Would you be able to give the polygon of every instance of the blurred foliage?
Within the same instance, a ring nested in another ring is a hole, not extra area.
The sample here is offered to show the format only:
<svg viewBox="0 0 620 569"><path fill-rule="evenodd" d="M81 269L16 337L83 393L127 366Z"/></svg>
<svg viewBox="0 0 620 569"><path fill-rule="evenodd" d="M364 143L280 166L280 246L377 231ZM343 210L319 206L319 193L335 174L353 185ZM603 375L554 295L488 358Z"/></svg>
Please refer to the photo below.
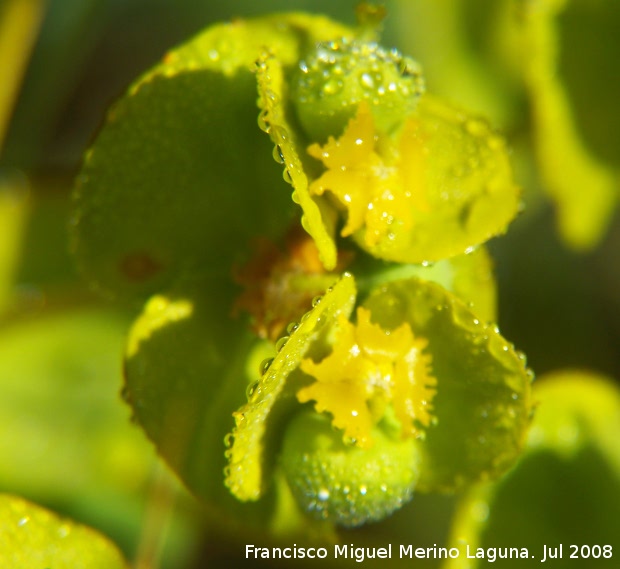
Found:
<svg viewBox="0 0 620 569"><path fill-rule="evenodd" d="M86 569L122 569L127 567L118 549L104 537L86 527L59 518L49 511L16 497L2 494L0 498L0 529L2 533L2 542L0 542L0 561L3 566L53 566L61 569L79 567ZM53 548L49 547L50 542L54 544Z"/></svg>
<svg viewBox="0 0 620 569"><path fill-rule="evenodd" d="M119 545L128 559L144 566L185 567L241 557L239 526L212 523L214 511L203 511L168 477L120 401L122 347L128 324L136 315L137 305L110 306L79 280L68 253L69 191L83 154L111 103L146 69L156 64L167 50L216 21L295 9L323 13L351 25L356 2L283 1L209 3L163 0L4 0L0 5L0 404L0 490L23 496L103 531ZM501 333L527 352L530 364L539 374L567 366L586 367L620 378L620 274L617 202L620 155L617 58L620 5L612 0L527 2L519 0L388 0L382 43L395 46L421 63L429 91L489 119L507 138L517 181L522 186L525 209L506 236L490 244L498 279ZM378 525L341 532L342 540L380 547L399 541L427 546L464 538L483 547L518 546L515 534L542 550L540 543L595 543L618 538L618 384L586 373L541 379L534 384L538 410L523 458L512 471L493 486L475 488L458 498L416 495L412 503ZM178 318L171 327L148 324L146 333L132 331L157 355L162 335L169 335L187 360L202 349L195 331L248 347L241 320L221 326L213 334L195 319ZM228 286L209 275L193 282L158 283L138 296L165 288L167 299L198 299L194 310L208 319L227 311ZM43 536L68 526L20 499L4 498L7 524L22 510L42 523L40 533L20 548L24 555L44 549ZM251 365L238 361L237 378L247 385L256 379L257 363L274 354L262 345L255 348ZM274 532L282 537L293 525L313 539L315 530L286 515L286 508L272 512ZM174 393L196 409L191 385L207 390L197 367ZM440 262L431 268L456 295L478 302L479 288L464 278L462 295L444 282L449 271ZM208 424L202 425L196 444L217 447L234 422L213 437ZM189 244L166 227L170 260ZM141 358L128 358L131 376L138 384L147 371ZM264 180L281 180L280 168L269 159ZM234 408L245 402L245 385L228 396ZM272 490L284 504L291 499L281 479ZM185 163L204 172L198 147ZM124 237L141 233L130 227L111 247L125 247ZM592 523L570 525L577 511ZM200 210L195 225L184 228L188 234L200 230ZM375 286L367 271L366 294ZM261 141L270 159L272 149L266 139ZM327 530L317 530L322 539L334 537ZM190 111L186 124L200 125ZM204 415L187 413L188 424ZM268 218L256 222L276 230ZM198 293L210 286L212 299ZM594 561L570 567L597 567ZM199 355L210 366L211 353ZM247 109L254 122L258 108ZM161 145L162 154L178 150ZM221 255L239 254L235 246ZM237 508L229 495L225 507ZM201 542L205 551L193 559ZM216 144L206 136L204 148ZM198 257L205 252L190 244ZM82 265L93 256L84 252Z"/></svg>
<svg viewBox="0 0 620 569"><path fill-rule="evenodd" d="M527 547L531 555L542 562L544 547L551 549L551 555L560 555L554 550L563 544L563 557L549 560L557 567L591 568L608 566L611 562L609 554L604 555L603 547L615 553L620 545L620 524L616 514L620 508L620 392L609 379L586 372L559 371L537 379L535 395L539 402L539 409L530 431L527 448L517 467L499 482L475 488L461 498L452 535L452 544L461 547L468 544L473 553L479 548ZM488 561L474 561L460 558L446 566L453 568L484 566ZM497 567L531 566L531 561L507 559L495 561ZM576 559L569 557L576 552L570 544L578 546ZM588 546L583 553L580 546Z"/></svg>

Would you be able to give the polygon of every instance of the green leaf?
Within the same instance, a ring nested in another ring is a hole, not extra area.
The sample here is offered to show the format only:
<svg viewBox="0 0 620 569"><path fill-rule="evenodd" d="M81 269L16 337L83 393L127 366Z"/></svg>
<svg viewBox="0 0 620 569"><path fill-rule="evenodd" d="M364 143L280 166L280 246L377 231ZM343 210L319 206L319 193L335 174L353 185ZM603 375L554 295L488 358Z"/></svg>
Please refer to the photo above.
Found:
<svg viewBox="0 0 620 569"><path fill-rule="evenodd" d="M310 195L308 188L309 181L304 164L304 157L307 161L305 150L298 135L290 125L286 115L286 107L288 87L284 79L282 66L276 58L267 57L259 61L258 76L261 111L259 121L264 121L264 128L269 134L274 144L274 159L284 165L284 179L294 186L292 198L302 209L302 225L315 241L322 262L328 271L336 267L337 257L336 245L334 240L336 217L320 196L314 197Z"/></svg>
<svg viewBox="0 0 620 569"><path fill-rule="evenodd" d="M157 447L158 451L194 494L211 503L234 503L223 485L224 451L224 436L232 427L232 412L244 402L247 383L259 372L246 370L246 360L256 340L251 334L245 321L230 319L231 291L227 281L208 281L154 296L146 304L142 313L135 321L128 338L125 360L126 385L123 393L137 420Z"/></svg>
<svg viewBox="0 0 620 569"><path fill-rule="evenodd" d="M48 504L53 503L91 524L101 527L124 547L133 548L139 537L144 494L156 458L141 432L130 423L128 410L122 407L119 396L121 377L119 362L127 321L116 314L90 309L70 311L25 319L3 327L0 332L0 480L3 488Z"/></svg>
<svg viewBox="0 0 620 569"><path fill-rule="evenodd" d="M483 245L467 253L446 259L427 265L410 265L387 262L367 256L359 256L349 268L356 276L358 288L362 297L381 285L388 282L416 277L439 284L463 300L483 322L493 322L497 320L497 292L493 269L493 262L487 250Z"/></svg>
<svg viewBox="0 0 620 569"><path fill-rule="evenodd" d="M87 527L62 518L47 510L14 496L3 494L0 498L0 534L3 538L0 542L0 567L52 567L56 569L73 569L79 567L85 569L126 569L128 566L115 545L98 533Z"/></svg>
<svg viewBox="0 0 620 569"><path fill-rule="evenodd" d="M354 305L356 293L353 277L346 273L302 319L258 381L250 387L248 402L235 413L235 427L232 433L234 441L228 451L229 465L226 483L234 495L242 500L257 500L265 490L266 482L266 472L271 452L267 452L270 442L267 434L268 424L273 422L274 418L270 416L278 400L283 398L283 390L290 374L295 371L312 345L335 321L340 314L349 315Z"/></svg>
<svg viewBox="0 0 620 569"><path fill-rule="evenodd" d="M279 167L271 160L272 146L257 124L255 61L266 49L275 54L282 65L289 66L298 60L299 52L325 36L341 35L343 28L323 18L294 14L216 25L167 55L162 63L136 82L111 110L104 128L87 154L76 189L73 240L78 260L86 274L102 288L123 295L146 295L165 288L186 272L228 276L232 263L245 261L249 240L258 235L274 239L280 236L293 217L294 206Z"/></svg>
<svg viewBox="0 0 620 569"><path fill-rule="evenodd" d="M440 260L460 254L504 232L519 209L519 191L514 181L504 140L492 131L486 122L433 98L428 94L421 98L416 111L408 118L413 126L401 138L402 161L417 164L406 187L420 204L412 208L410 225L393 223L387 237L381 239L375 244L368 244L366 231L357 232L354 237L359 245L374 256L399 262L418 263Z"/></svg>
<svg viewBox="0 0 620 569"><path fill-rule="evenodd" d="M610 546L609 551L614 558L620 545L620 524L618 520L620 505L620 394L616 385L607 378L589 372L561 371L540 378L535 384L534 395L538 403L537 412L530 431L525 452L515 468L497 482L475 487L462 498L452 531L452 544L463 548L467 544L474 553L478 547L527 547L536 562L543 561L543 546L555 548L563 544L563 558L551 560L553 567L583 569L608 566L610 562L596 546ZM486 566L486 562L468 564L462 557L448 564L449 569ZM500 567L530 567L532 561L507 560L495 562ZM571 543L578 546L579 556L571 559ZM582 554L581 546L588 548Z"/></svg>
<svg viewBox="0 0 620 569"><path fill-rule="evenodd" d="M376 289L362 304L371 311L372 321L390 331L406 321L415 335L429 340L426 352L432 357L431 373L437 381L432 413L435 417L435 424L428 428L422 450L421 478L417 487L417 491L448 491L460 488L472 482L500 475L514 463L521 452L532 409L530 388L531 376L525 366L524 359L499 333L494 325L484 323L459 299L438 285L413 278L386 284Z"/></svg>
<svg viewBox="0 0 620 569"><path fill-rule="evenodd" d="M522 45L520 52L525 54L524 77L533 112L535 149L546 192L556 206L559 232L566 244L576 250L586 250L597 246L609 224L614 208L618 201L619 191L617 174L589 151L580 135L569 96L557 73L561 47L559 41L557 20L568 4L568 0L546 0L534 6L524 3L523 16L519 19ZM588 111L592 110L593 102L588 100ZM589 59L587 66L593 67Z"/></svg>

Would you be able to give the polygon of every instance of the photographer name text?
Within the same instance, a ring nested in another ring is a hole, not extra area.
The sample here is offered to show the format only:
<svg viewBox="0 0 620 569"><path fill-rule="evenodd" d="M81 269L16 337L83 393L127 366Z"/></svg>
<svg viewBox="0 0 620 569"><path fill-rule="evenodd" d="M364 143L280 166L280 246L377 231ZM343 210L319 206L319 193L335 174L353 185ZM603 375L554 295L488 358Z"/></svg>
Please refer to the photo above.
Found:
<svg viewBox="0 0 620 569"><path fill-rule="evenodd" d="M611 559L613 555L612 545L567 545L561 544L550 546L544 545L535 552L526 547L473 547L467 544L460 547L440 547L435 544L431 547L417 547L411 544L403 545L388 544L384 547L363 547L352 545L335 545L331 548L323 547L302 547L295 544L290 547L263 547L247 544L245 548L245 559L348 559L361 564L368 559L390 559L394 558L425 559L454 559L462 557L483 560L492 563L501 559L537 559L542 563L551 563L560 559Z"/></svg>

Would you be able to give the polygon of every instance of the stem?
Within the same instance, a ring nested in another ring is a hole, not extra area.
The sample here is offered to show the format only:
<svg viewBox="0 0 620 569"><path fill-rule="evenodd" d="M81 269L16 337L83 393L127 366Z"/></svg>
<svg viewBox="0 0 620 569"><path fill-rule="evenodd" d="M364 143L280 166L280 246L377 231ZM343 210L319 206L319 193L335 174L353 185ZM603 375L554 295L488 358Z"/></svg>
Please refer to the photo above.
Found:
<svg viewBox="0 0 620 569"><path fill-rule="evenodd" d="M2 150L14 105L30 56L36 40L45 9L44 8L45 0L7 0L0 17L0 155Z"/></svg>

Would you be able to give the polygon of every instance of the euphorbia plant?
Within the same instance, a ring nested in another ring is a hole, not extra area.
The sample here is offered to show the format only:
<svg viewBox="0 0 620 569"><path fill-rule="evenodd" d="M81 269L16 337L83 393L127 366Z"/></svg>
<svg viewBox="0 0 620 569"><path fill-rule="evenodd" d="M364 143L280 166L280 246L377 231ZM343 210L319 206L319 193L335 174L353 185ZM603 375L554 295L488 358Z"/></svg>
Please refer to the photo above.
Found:
<svg viewBox="0 0 620 569"><path fill-rule="evenodd" d="M280 528L283 517L304 527L354 526L381 520L410 501L416 493L451 492L503 474L520 455L532 412L529 371L521 354L499 334L496 324L494 279L484 242L504 231L519 209L519 192L512 178L505 142L485 122L426 93L421 67L413 60L380 45L368 17L354 30L322 17L295 12L213 26L166 56L162 63L139 79L114 107L85 161L75 198L74 242L76 254L87 276L102 289L118 297L146 304L130 331L125 358L125 396L139 422L169 464L200 499L250 526Z"/></svg>

